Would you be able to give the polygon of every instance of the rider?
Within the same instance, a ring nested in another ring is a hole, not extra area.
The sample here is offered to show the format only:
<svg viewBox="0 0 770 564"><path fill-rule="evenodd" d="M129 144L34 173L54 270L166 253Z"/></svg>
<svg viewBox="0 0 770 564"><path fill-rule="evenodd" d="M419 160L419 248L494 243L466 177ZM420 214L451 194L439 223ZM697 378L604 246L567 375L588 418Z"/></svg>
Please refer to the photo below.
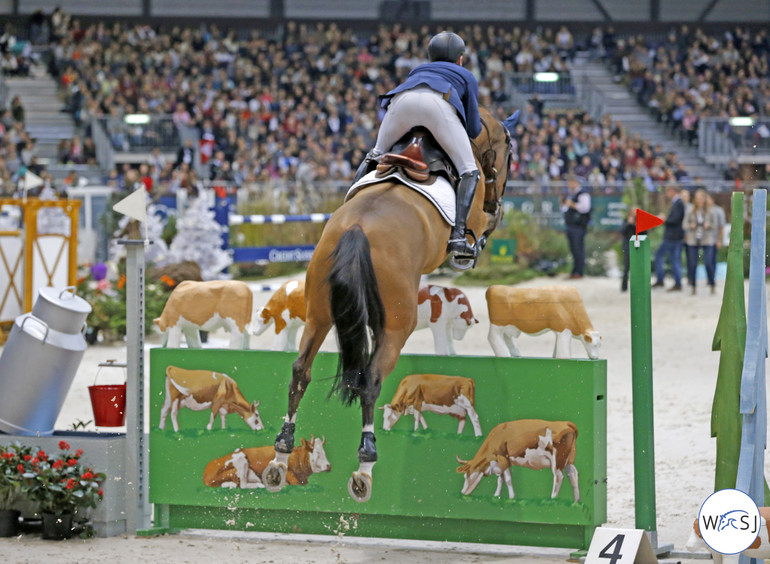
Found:
<svg viewBox="0 0 770 564"><path fill-rule="evenodd" d="M476 250L466 239L466 222L475 194L480 175L471 146L470 139L477 137L482 129L478 106L478 84L473 74L462 66L465 52L465 44L461 37L451 32L440 32L431 39L428 46L430 62L415 67L401 85L382 96L382 106L388 109L381 124L375 146L368 154L356 173L354 183L367 173L372 162L390 149L405 134L415 126L422 126L428 129L452 161L460 176L457 188L455 224L451 232L447 250L449 254L464 258L476 256Z"/></svg>

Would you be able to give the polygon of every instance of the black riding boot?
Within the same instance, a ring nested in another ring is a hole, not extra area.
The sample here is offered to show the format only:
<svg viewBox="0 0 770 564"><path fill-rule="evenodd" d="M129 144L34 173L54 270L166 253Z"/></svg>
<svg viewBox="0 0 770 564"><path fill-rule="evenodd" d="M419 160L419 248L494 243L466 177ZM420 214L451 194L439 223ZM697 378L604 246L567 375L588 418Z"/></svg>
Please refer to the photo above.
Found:
<svg viewBox="0 0 770 564"><path fill-rule="evenodd" d="M377 164L373 154L373 151L369 151L362 162L359 166L353 179L351 185L357 183L360 179L371 171L373 166Z"/></svg>
<svg viewBox="0 0 770 564"><path fill-rule="evenodd" d="M452 266L458 269L463 270L473 266L477 257L477 251L476 246L469 243L466 238L466 223L471 206L474 199L480 175L478 169L464 174L460 178L457 189L455 223L450 235L447 251L453 257Z"/></svg>

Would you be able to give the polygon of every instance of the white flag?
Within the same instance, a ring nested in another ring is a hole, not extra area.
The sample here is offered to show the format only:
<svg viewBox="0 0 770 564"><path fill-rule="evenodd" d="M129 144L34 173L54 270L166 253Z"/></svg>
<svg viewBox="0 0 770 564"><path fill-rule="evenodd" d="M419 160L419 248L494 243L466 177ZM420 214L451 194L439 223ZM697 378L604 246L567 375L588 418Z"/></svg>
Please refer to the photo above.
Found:
<svg viewBox="0 0 770 564"><path fill-rule="evenodd" d="M24 177L24 190L27 191L43 185L44 183L43 179L37 175L28 170L27 170Z"/></svg>
<svg viewBox="0 0 770 564"><path fill-rule="evenodd" d="M146 202L146 191L143 187L136 190L113 206L113 210L146 224L147 219Z"/></svg>

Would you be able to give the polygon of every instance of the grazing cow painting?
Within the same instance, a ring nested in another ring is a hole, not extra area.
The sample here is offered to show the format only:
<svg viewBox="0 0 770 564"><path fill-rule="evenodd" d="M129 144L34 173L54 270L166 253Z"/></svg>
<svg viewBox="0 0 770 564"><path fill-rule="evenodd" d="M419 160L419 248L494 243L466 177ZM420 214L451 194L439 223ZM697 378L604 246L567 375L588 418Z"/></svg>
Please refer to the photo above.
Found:
<svg viewBox="0 0 770 564"><path fill-rule="evenodd" d="M384 410L383 429L389 431L402 415L414 415L414 431L418 430L420 424L427 430L427 424L422 413L428 411L439 414L448 414L459 419L457 434L462 433L466 420L466 415L470 419L476 436L482 435L478 414L475 410L475 382L470 378L432 374L413 374L405 377L400 383L390 403L380 408Z"/></svg>
<svg viewBox="0 0 770 564"><path fill-rule="evenodd" d="M297 351L296 336L299 329L304 326L306 315L304 287L304 281L289 280L274 292L266 305L257 312L254 335L258 336L265 332L272 323L276 329L272 349L278 351Z"/></svg>
<svg viewBox="0 0 770 564"><path fill-rule="evenodd" d="M758 535L752 544L747 549L742 552L737 554L725 555L714 551L706 544L701 535L698 520L696 517L689 538L685 546L689 552L696 552L705 550L711 553L714 564L738 564L741 555L751 558L762 560L770 559L770 525L767 524L770 519L770 507L759 507L760 517L760 525Z"/></svg>
<svg viewBox="0 0 770 564"><path fill-rule="evenodd" d="M225 374L206 370L189 370L169 365L166 370L165 390L166 394L164 403L161 409L160 429L164 429L169 412L175 433L179 431L178 414L180 406L196 411L211 409L211 416L206 428L211 431L215 415L220 415L222 429L225 429L225 416L230 413L237 413L252 430L260 430L264 427L258 412L259 401L251 404L245 399L234 380Z"/></svg>
<svg viewBox="0 0 770 564"><path fill-rule="evenodd" d="M517 466L538 470L546 468L551 470L554 477L551 498L557 497L565 475L572 485L575 503L580 501L578 482L578 473L574 463L576 452L577 427L574 423L567 421L548 421L536 419L522 419L499 424L492 429L473 458L467 462L456 457L461 466L457 467L457 472L466 474L461 494L470 495L478 485L484 476L495 474L498 478L495 496L500 496L504 481L507 487L510 499L515 498L510 467Z"/></svg>
<svg viewBox="0 0 770 564"><path fill-rule="evenodd" d="M275 457L275 451L273 446L238 449L232 453L209 462L205 468L203 476L203 481L206 486L213 487L264 488L265 486L261 479L262 474L271 460ZM329 472L331 467L324 449L325 439L312 437L309 441L302 437L300 445L294 448L288 459L288 468L286 476L287 483L291 485L307 485L311 474L322 472Z"/></svg>
<svg viewBox="0 0 770 564"><path fill-rule="evenodd" d="M572 337L582 341L589 358L597 359L601 341L600 333L594 330L579 294L573 286L552 286L536 288L516 288L494 284L487 289L486 296L490 320L489 341L496 356L522 356L515 342L520 334L537 335L550 331L556 332L554 358L571 358L570 345Z"/></svg>
<svg viewBox="0 0 770 564"><path fill-rule="evenodd" d="M478 323L478 320L474 317L470 303L466 295L460 289L431 285L420 287L418 295L417 323L414 330L430 328L434 339L434 347L436 355L455 355L453 340L462 340L469 328Z"/></svg>
<svg viewBox="0 0 770 564"><path fill-rule="evenodd" d="M175 348L181 345L181 336L184 335L189 348L201 348L201 343L199 330L210 331L223 326L230 334L229 349L248 349L249 341L248 327L251 321L253 302L253 293L245 282L224 280L203 282L183 281L174 289L168 299L161 316L153 321L165 335L164 346Z"/></svg>

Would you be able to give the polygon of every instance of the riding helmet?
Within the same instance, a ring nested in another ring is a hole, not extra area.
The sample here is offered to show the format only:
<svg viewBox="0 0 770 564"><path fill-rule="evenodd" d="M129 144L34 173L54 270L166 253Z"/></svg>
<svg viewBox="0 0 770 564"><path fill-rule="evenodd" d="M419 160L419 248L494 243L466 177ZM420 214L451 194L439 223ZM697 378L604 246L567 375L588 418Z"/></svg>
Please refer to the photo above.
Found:
<svg viewBox="0 0 770 564"><path fill-rule="evenodd" d="M465 44L462 38L458 35L452 32L448 32L444 31L437 34L430 40L428 47L429 58L431 62L442 61L455 63L465 52Z"/></svg>

